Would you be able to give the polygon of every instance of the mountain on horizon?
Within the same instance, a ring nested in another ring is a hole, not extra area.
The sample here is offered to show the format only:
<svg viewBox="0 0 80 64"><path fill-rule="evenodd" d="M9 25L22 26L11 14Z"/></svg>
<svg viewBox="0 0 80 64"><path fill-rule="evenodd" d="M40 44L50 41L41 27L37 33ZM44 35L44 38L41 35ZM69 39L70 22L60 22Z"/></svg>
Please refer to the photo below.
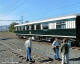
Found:
<svg viewBox="0 0 80 64"><path fill-rule="evenodd" d="M9 31L9 25L3 25L1 26L0 27L0 31Z"/></svg>

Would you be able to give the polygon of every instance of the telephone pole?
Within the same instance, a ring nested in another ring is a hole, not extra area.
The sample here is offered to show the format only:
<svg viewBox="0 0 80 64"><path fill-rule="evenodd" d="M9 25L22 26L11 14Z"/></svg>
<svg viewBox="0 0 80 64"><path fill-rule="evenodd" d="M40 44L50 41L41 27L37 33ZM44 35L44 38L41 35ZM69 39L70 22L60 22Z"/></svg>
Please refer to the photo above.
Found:
<svg viewBox="0 0 80 64"><path fill-rule="evenodd" d="M23 24L23 16L21 16L21 24Z"/></svg>

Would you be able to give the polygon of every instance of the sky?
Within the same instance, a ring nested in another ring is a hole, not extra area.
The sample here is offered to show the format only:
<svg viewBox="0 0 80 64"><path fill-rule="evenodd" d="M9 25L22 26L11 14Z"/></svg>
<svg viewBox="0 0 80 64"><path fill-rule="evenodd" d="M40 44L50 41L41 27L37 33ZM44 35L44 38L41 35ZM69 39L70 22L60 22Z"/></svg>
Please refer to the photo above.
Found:
<svg viewBox="0 0 80 64"><path fill-rule="evenodd" d="M57 17L60 16L64 16L74 14L80 14L80 0L0 0L0 20L21 20L21 16L23 16L23 21L26 22L24 21L29 21L32 22L30 21L40 20L44 19ZM0 25L8 25L12 23L13 22L22 23L19 21L0 21Z"/></svg>

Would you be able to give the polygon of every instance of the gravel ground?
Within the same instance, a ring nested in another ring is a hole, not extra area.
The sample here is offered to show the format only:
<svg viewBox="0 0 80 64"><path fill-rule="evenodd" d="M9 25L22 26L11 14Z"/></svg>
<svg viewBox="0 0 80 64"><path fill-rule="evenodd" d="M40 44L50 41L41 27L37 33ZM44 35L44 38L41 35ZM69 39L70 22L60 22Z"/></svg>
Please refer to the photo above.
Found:
<svg viewBox="0 0 80 64"><path fill-rule="evenodd" d="M51 44L49 44L45 42L39 42L33 41L32 44L32 57L35 61L35 63L32 63L26 62L25 57L25 53L26 55L25 50L24 44L25 40L19 39L13 34L9 33L11 34L8 33L7 35L6 32L4 36L4 33L1 33L0 35L0 64L2 63L3 64L4 64L5 61L10 62L15 62L17 64L61 64L61 61L56 61L49 58L53 58L53 53L54 53L52 49L51 48ZM70 62L70 64L80 64L80 50L75 49L71 49ZM13 63L9 63L7 64L11 64ZM16 52L18 53L15 53Z"/></svg>
<svg viewBox="0 0 80 64"><path fill-rule="evenodd" d="M19 58L14 54L14 52L13 54L10 48L6 47L2 44L0 44L0 64L7 64L7 63L11 64L12 62L17 63L18 63L22 60ZM17 60L16 61L16 59L17 59Z"/></svg>

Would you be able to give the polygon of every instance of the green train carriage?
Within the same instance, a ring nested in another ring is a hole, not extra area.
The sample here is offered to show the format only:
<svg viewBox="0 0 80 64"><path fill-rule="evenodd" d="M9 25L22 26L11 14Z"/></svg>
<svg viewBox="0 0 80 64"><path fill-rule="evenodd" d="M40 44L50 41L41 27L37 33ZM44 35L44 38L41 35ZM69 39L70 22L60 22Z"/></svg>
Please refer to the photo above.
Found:
<svg viewBox="0 0 80 64"><path fill-rule="evenodd" d="M70 16L66 16L55 18L53 18L42 20L37 21L33 22L25 23L23 24L19 24L14 26L15 27L15 31L14 31L17 35L17 36L25 38L30 37L31 37L36 40L48 40L54 37L64 38L65 37L76 40L76 41L80 41L80 37L79 34L80 36L79 30L80 32L80 16L78 15L68 15Z"/></svg>

